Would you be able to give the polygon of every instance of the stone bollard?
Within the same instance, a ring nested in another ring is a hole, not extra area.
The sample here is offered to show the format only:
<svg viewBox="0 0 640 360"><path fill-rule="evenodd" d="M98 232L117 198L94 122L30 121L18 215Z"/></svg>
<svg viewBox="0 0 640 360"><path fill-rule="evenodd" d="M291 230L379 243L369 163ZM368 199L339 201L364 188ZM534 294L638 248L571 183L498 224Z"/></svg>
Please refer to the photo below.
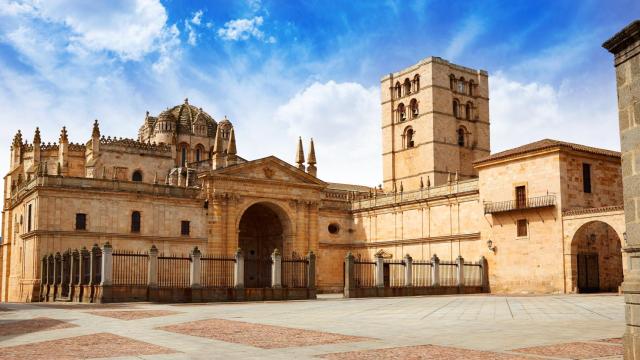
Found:
<svg viewBox="0 0 640 360"><path fill-rule="evenodd" d="M110 243L106 242L103 246L102 251L102 258L101 277L101 281L100 286L108 286L112 284L112 279L113 259L112 257L113 249Z"/></svg>
<svg viewBox="0 0 640 360"><path fill-rule="evenodd" d="M355 288L354 268L355 256L349 251L345 257L344 264L344 289L343 296L348 299L351 295L351 290Z"/></svg>
<svg viewBox="0 0 640 360"><path fill-rule="evenodd" d="M157 287L158 283L157 278L158 280L158 250L156 246L152 245L149 251L148 260L148 281L147 285L150 287Z"/></svg>
<svg viewBox="0 0 640 360"><path fill-rule="evenodd" d="M196 245L190 254L191 259L190 274L190 286L193 288L197 288L201 286L201 252Z"/></svg>
<svg viewBox="0 0 640 360"><path fill-rule="evenodd" d="M272 288L282 288L281 275L281 267L282 263L281 256L279 251L276 247L271 255L272 261Z"/></svg>
<svg viewBox="0 0 640 360"><path fill-rule="evenodd" d="M437 288L440 284L440 275L439 277L440 269L439 267L440 261L436 254L434 254L431 259L432 267L431 276L432 274L432 286Z"/></svg>
<svg viewBox="0 0 640 360"><path fill-rule="evenodd" d="M458 286L460 290L464 287L464 261L463 256L459 255L456 260L457 272L457 286Z"/></svg>
<svg viewBox="0 0 640 360"><path fill-rule="evenodd" d="M487 293L489 292L489 288L488 269L488 264L487 259L483 256L481 256L479 260L481 281L482 291L482 292Z"/></svg>
<svg viewBox="0 0 640 360"><path fill-rule="evenodd" d="M406 254L404 259L405 269L405 279L404 286L409 287L413 286L412 281L412 257L408 254Z"/></svg>
<svg viewBox="0 0 640 360"><path fill-rule="evenodd" d="M375 274L375 286L380 288L385 286L384 285L384 259L381 254L376 254L375 261L375 267L376 265Z"/></svg>
<svg viewBox="0 0 640 360"><path fill-rule="evenodd" d="M238 248L235 255L234 279L234 286L236 289L240 289L244 288L244 258L242 250Z"/></svg>
<svg viewBox="0 0 640 360"><path fill-rule="evenodd" d="M307 257L308 264L307 265L307 282L308 280L307 287L309 289L315 289L316 287L315 276L316 270L315 266L316 262L316 255L312 252L314 251L310 251Z"/></svg>

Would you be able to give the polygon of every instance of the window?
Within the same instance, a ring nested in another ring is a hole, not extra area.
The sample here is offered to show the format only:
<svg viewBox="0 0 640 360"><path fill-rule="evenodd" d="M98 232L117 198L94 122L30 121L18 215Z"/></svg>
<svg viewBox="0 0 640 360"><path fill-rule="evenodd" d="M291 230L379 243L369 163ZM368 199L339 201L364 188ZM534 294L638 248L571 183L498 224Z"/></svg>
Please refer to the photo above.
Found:
<svg viewBox="0 0 640 360"><path fill-rule="evenodd" d="M181 235L186 236L188 236L190 233L190 221L183 221L185 220L181 221Z"/></svg>
<svg viewBox="0 0 640 360"><path fill-rule="evenodd" d="M139 211L133 211L131 217L131 232L134 233L138 233L140 232L141 224L141 215Z"/></svg>
<svg viewBox="0 0 640 360"><path fill-rule="evenodd" d="M402 104L402 103L398 105L398 113L399 119L401 122L406 120L406 112L404 104Z"/></svg>
<svg viewBox="0 0 640 360"><path fill-rule="evenodd" d="M82 213L76 213L75 230L86 230L86 214Z"/></svg>
<svg viewBox="0 0 640 360"><path fill-rule="evenodd" d="M524 186L518 186L515 188L516 192L516 207L518 208L522 208L526 207L526 187Z"/></svg>
<svg viewBox="0 0 640 360"><path fill-rule="evenodd" d="M395 86L396 99L397 98L401 98L402 96L401 86L399 82L397 82Z"/></svg>
<svg viewBox="0 0 640 360"><path fill-rule="evenodd" d="M471 103L467 103L465 107L465 118L468 120L472 119L471 118L472 109L472 105Z"/></svg>
<svg viewBox="0 0 640 360"><path fill-rule="evenodd" d="M186 166L187 159L187 155L186 146L182 146L181 151L181 166Z"/></svg>
<svg viewBox="0 0 640 360"><path fill-rule="evenodd" d="M196 150L196 162L200 162L201 160L201 150L202 149L198 148Z"/></svg>
<svg viewBox="0 0 640 360"><path fill-rule="evenodd" d="M415 131L410 127L405 130L405 136L404 134L405 140L405 148L413 148L414 146L414 139L413 139Z"/></svg>
<svg viewBox="0 0 640 360"><path fill-rule="evenodd" d="M414 84L415 92L419 91L420 89L420 79L419 75L415 75L414 80Z"/></svg>
<svg viewBox="0 0 640 360"><path fill-rule="evenodd" d="M142 182L143 179L142 174L140 170L137 170L133 172L132 177L132 181L137 182Z"/></svg>
<svg viewBox="0 0 640 360"><path fill-rule="evenodd" d="M473 80L470 80L469 83L468 95L471 96L475 95L474 94L474 84Z"/></svg>
<svg viewBox="0 0 640 360"><path fill-rule="evenodd" d="M328 225L328 229L329 233L334 234L338 234L338 233L340 229L339 225L335 223L332 223Z"/></svg>
<svg viewBox="0 0 640 360"><path fill-rule="evenodd" d="M27 232L30 232L32 229L32 206L30 203L28 206L28 210L27 227Z"/></svg>
<svg viewBox="0 0 640 360"><path fill-rule="evenodd" d="M526 237L527 235L527 220L525 219L520 219L518 220L517 221L517 237Z"/></svg>
<svg viewBox="0 0 640 360"><path fill-rule="evenodd" d="M455 90L456 79L454 75L452 73L450 76L450 88L452 91Z"/></svg>
<svg viewBox="0 0 640 360"><path fill-rule="evenodd" d="M459 116L459 104L458 100L454 100L452 106L453 116L456 118L460 117Z"/></svg>
<svg viewBox="0 0 640 360"><path fill-rule="evenodd" d="M458 81L457 84L457 91L460 93L464 93L465 91L465 79L461 77Z"/></svg>
<svg viewBox="0 0 640 360"><path fill-rule="evenodd" d="M416 118L418 115L418 106L417 101L416 99L412 99L410 105L411 110L412 118Z"/></svg>
<svg viewBox="0 0 640 360"><path fill-rule="evenodd" d="M404 95L407 95L411 93L411 82L407 77L404 82Z"/></svg>
<svg viewBox="0 0 640 360"><path fill-rule="evenodd" d="M591 193L591 165L586 163L582 163L583 179L583 189L584 193Z"/></svg>
<svg viewBox="0 0 640 360"><path fill-rule="evenodd" d="M464 147L465 145L465 132L464 128L459 128L457 132L457 142L460 147Z"/></svg>

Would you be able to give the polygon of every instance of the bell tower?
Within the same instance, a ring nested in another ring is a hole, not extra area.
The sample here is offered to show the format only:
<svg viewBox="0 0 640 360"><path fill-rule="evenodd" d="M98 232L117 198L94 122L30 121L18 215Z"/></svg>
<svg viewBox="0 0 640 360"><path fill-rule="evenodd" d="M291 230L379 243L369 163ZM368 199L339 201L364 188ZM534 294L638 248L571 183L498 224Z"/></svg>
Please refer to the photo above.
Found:
<svg viewBox="0 0 640 360"><path fill-rule="evenodd" d="M457 173L460 180L475 178L477 174L473 167L473 161L489 155L490 150L488 81L488 73L483 70L477 70L453 64L439 57L429 57L412 66L386 76L381 81L381 87L383 159L383 183L385 191L399 190L401 184L404 191L418 190L421 186L434 186L446 184L448 180L454 178L451 174Z"/></svg>

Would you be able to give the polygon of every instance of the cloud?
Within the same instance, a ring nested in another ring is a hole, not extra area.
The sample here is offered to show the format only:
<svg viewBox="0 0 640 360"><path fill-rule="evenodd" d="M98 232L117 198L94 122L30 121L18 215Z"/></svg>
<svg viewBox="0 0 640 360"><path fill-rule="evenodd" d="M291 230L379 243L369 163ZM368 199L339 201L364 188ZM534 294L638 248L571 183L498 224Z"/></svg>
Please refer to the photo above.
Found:
<svg viewBox="0 0 640 360"><path fill-rule="evenodd" d="M276 120L284 123L292 145L298 136L302 136L308 144L308 137L314 137L318 162L319 176L326 180L362 184L373 186L381 182L380 156L381 156L379 91L376 87L366 88L357 83L339 83L329 81L324 83L315 82L278 107L274 115Z"/></svg>
<svg viewBox="0 0 640 360"><path fill-rule="evenodd" d="M194 12L192 18L184 21L185 29L187 32L188 37L187 39L187 43L192 46L197 46L198 33L196 31L195 27L199 27L201 25L203 13L203 10L199 10ZM207 23L207 27L209 27L209 23Z"/></svg>
<svg viewBox="0 0 640 360"><path fill-rule="evenodd" d="M484 25L481 20L475 17L469 17L464 22L461 27L455 30L456 34L445 51L445 58L453 60L463 53L466 49L484 30Z"/></svg>
<svg viewBox="0 0 640 360"><path fill-rule="evenodd" d="M193 15L191 22L192 23L196 25L200 25L203 14L203 10L197 10Z"/></svg>
<svg viewBox="0 0 640 360"><path fill-rule="evenodd" d="M246 18L233 20L226 22L222 28L218 29L218 35L221 39L232 41L246 40L253 38L270 43L274 43L275 39L273 36L265 37L265 33L260 29L264 21L262 16L257 16L250 19Z"/></svg>

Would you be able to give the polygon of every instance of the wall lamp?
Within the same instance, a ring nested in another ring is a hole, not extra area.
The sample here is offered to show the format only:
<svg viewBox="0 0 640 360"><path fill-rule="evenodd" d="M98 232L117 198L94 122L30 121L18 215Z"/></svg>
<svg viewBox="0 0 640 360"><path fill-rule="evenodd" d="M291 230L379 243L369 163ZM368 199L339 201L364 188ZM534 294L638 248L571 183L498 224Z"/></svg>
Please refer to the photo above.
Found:
<svg viewBox="0 0 640 360"><path fill-rule="evenodd" d="M489 239L488 241L487 239L487 246L489 250L495 253L496 249L496 246L493 245L493 241Z"/></svg>
<svg viewBox="0 0 640 360"><path fill-rule="evenodd" d="M623 236L625 245L628 245L628 238L626 230L624 233L623 231Z"/></svg>

